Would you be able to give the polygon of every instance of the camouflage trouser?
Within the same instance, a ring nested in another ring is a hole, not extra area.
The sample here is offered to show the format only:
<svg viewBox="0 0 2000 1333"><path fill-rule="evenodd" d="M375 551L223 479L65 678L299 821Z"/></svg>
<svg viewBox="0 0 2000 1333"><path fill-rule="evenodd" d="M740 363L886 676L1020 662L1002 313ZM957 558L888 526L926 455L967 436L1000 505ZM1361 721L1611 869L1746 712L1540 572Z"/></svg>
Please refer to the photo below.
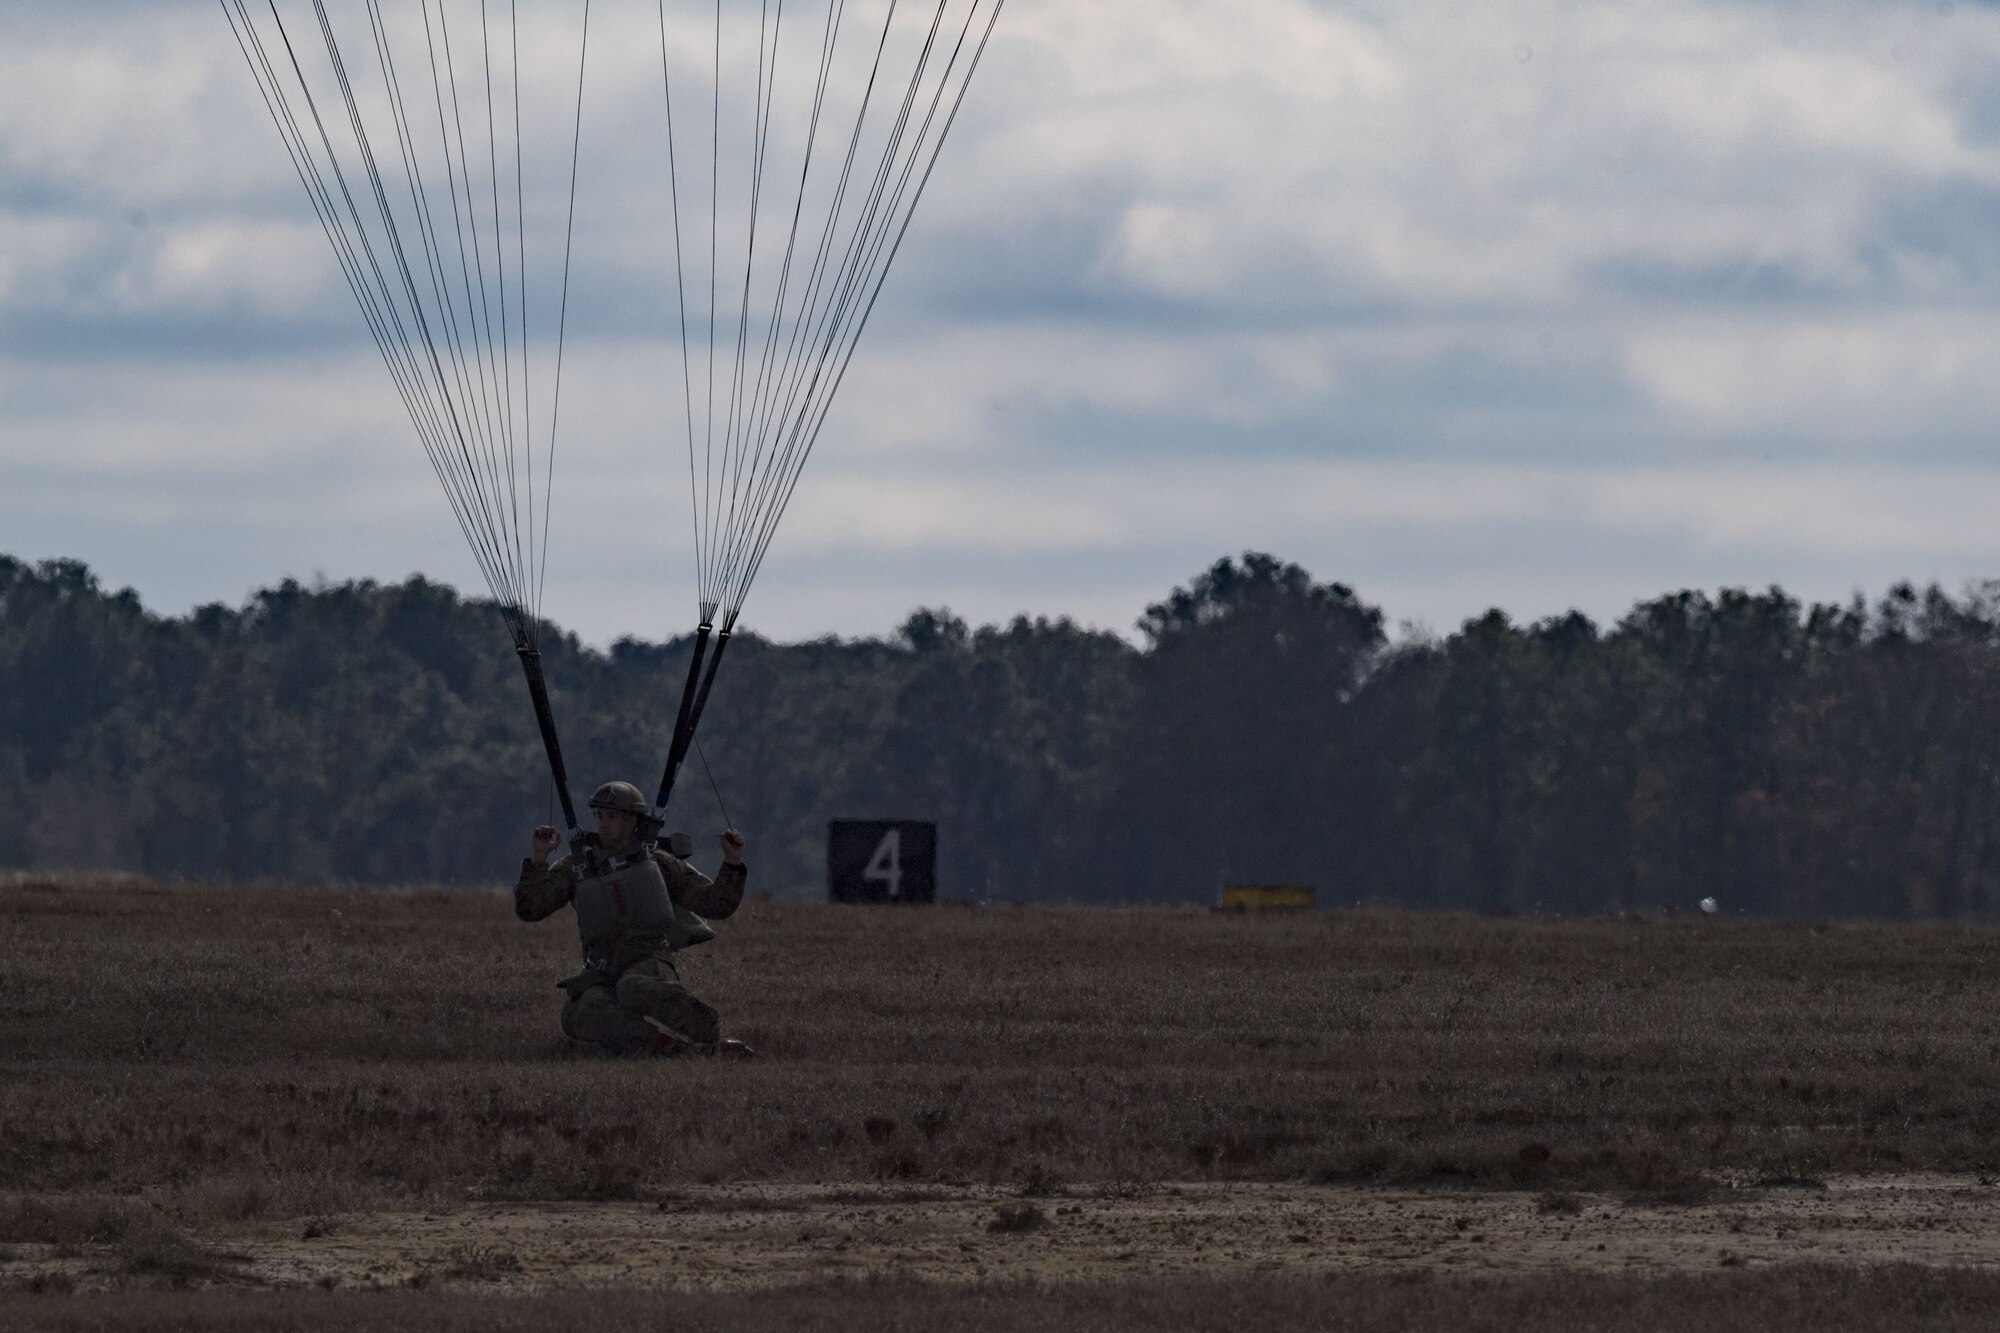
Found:
<svg viewBox="0 0 2000 1333"><path fill-rule="evenodd" d="M561 1015L562 1030L573 1039L595 1044L613 1054L650 1047L661 1034L646 1020L650 1017L675 1034L695 1043L714 1044L720 1037L719 1014L680 985L672 964L662 959L644 959L625 970L615 982L594 986L572 996Z"/></svg>

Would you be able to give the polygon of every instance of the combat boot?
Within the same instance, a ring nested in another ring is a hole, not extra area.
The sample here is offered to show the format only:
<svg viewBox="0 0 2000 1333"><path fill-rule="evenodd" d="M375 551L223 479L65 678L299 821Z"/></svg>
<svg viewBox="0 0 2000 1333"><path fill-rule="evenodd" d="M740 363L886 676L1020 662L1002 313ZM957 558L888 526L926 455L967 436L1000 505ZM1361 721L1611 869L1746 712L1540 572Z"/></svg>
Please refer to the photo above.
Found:
<svg viewBox="0 0 2000 1333"><path fill-rule="evenodd" d="M670 1032L661 1032L655 1037L647 1054L659 1058L692 1058L704 1056L709 1053L704 1044L693 1042Z"/></svg>
<svg viewBox="0 0 2000 1333"><path fill-rule="evenodd" d="M662 1032L655 1039L648 1054L661 1058L753 1058L757 1053L749 1044L737 1039L727 1038L711 1043L695 1042L672 1033Z"/></svg>

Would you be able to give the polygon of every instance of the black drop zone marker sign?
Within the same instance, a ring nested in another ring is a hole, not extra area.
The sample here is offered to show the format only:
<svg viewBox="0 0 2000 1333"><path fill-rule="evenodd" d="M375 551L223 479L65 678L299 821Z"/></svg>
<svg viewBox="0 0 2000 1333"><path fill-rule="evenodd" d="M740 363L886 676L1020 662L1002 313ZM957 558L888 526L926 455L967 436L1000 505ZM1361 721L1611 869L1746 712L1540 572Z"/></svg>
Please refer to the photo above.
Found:
<svg viewBox="0 0 2000 1333"><path fill-rule="evenodd" d="M831 820L828 843L829 898L836 903L935 903L936 824L921 821Z"/></svg>

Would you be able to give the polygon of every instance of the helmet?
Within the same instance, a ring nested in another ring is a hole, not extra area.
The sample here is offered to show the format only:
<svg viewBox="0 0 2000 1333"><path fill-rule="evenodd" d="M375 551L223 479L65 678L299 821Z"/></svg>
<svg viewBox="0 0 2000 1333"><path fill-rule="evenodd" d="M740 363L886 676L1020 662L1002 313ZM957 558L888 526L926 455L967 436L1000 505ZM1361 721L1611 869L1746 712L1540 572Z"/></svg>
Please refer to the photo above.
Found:
<svg viewBox="0 0 2000 1333"><path fill-rule="evenodd" d="M629 782L613 781L598 788L589 799L588 806L593 809L604 809L626 813L642 817L648 813L648 805L640 790Z"/></svg>

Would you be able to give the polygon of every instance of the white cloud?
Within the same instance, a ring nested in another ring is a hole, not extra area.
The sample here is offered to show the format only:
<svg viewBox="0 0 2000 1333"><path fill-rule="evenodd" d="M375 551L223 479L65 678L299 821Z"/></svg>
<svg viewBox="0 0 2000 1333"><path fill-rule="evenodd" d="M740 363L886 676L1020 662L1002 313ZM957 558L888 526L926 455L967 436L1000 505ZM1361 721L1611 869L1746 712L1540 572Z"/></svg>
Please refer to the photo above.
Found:
<svg viewBox="0 0 2000 1333"><path fill-rule="evenodd" d="M1298 540L1342 526L1418 529L1441 535L1464 527L1501 525L1565 541L1588 529L1661 533L1708 552L1763 551L1784 545L1812 555L1917 553L1990 559L2000 548L1990 517L2000 505L2000 475L1969 467L1904 470L1876 463L1776 467L1749 463L1672 470L1430 463L1186 460L1139 476L1119 467L1038 463L1030 480L986 468L958 470L946 478L915 478L903 470L831 465L810 494L803 494L784 546L805 555L842 550L1075 554L1152 539L1165 530L1199 535L1219 551L1256 543L1259 531Z"/></svg>
<svg viewBox="0 0 2000 1333"><path fill-rule="evenodd" d="M1888 454L1921 447L1927 428L1956 434L1979 430L2000 417L2000 383L1991 372L1992 349L2000 335L2000 314L1913 310L1868 316L1710 318L1672 323L1634 337L1629 347L1632 376L1663 408L1719 430L1784 435L1816 433L1826 446L1857 446Z"/></svg>
<svg viewBox="0 0 2000 1333"><path fill-rule="evenodd" d="M1785 584L1798 595L1830 601L1904 577L1952 582L2000 566L2000 546L1989 517L2000 504L2000 475L1972 467L1908 469L1866 463L1774 467L1745 463L1672 470L1431 463L1344 463L1196 460L1146 471L1040 464L1032 486L983 468L921 483L894 469L839 468L808 496L772 555L772 578L752 597L751 624L783 623L803 603L873 603L879 627L917 603L951 602L961 613L996 619L1020 610L1061 611L1124 632L1141 607L1224 552L1266 548L1351 583L1394 615L1446 628L1494 603L1529 619L1578 607L1608 622L1635 601L1683 586ZM1103 570L1037 600L1003 579L972 577L982 563L1049 580L1056 571ZM933 516L969 522L978 536L969 540ZM1148 583L1130 575L1148 563L1162 574ZM1468 548L1504 558L1466 558Z"/></svg>

